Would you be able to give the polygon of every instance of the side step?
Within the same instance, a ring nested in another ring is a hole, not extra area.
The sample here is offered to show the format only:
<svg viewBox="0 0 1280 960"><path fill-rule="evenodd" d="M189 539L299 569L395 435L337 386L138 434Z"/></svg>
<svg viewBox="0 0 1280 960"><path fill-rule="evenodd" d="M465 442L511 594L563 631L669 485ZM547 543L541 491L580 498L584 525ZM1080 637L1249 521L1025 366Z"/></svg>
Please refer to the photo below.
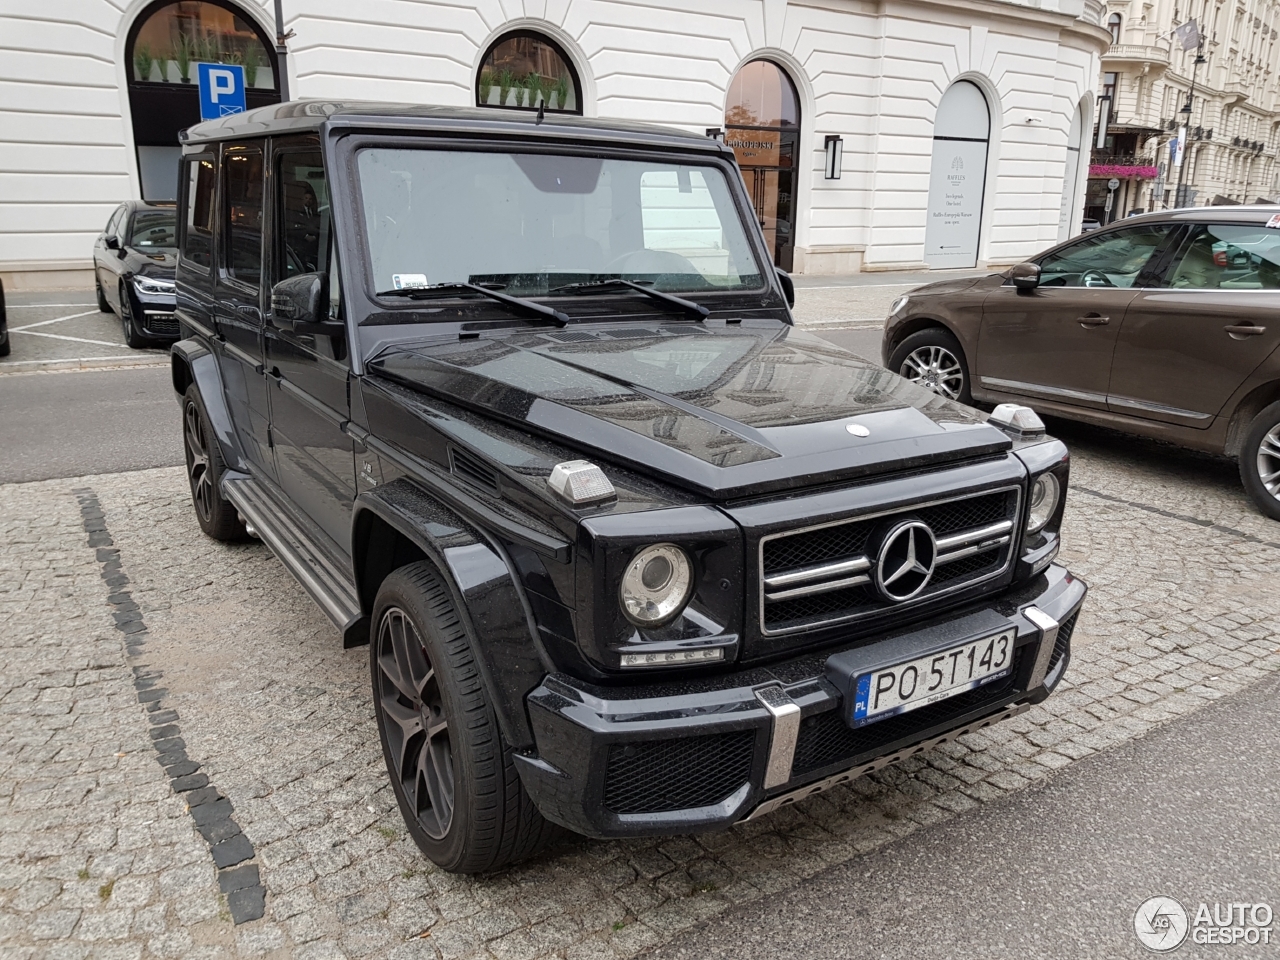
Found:
<svg viewBox="0 0 1280 960"><path fill-rule="evenodd" d="M356 587L348 573L332 560L306 527L278 505L260 482L245 474L229 470L222 480L222 493L237 509L247 524L271 549L342 633L344 647L353 647L368 642L368 623L361 611Z"/></svg>

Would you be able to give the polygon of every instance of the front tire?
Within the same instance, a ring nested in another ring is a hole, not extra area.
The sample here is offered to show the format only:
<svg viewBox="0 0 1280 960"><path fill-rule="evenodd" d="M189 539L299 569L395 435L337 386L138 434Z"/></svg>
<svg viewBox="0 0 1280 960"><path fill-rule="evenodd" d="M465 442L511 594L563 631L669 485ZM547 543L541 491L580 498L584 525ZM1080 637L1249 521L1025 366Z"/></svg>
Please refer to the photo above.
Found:
<svg viewBox="0 0 1280 960"><path fill-rule="evenodd" d="M1261 512L1273 519L1280 520L1280 401L1265 408L1254 418L1246 434L1239 461L1240 472L1245 490Z"/></svg>
<svg viewBox="0 0 1280 960"><path fill-rule="evenodd" d="M385 760L393 789L409 832L425 855L448 872L477 873L494 870L538 853L555 837L556 829L542 817L524 791L513 763L512 750L503 740L476 665L466 628L457 614L450 593L433 564L422 560L392 572L379 588L373 611L370 663L375 711Z"/></svg>
<svg viewBox="0 0 1280 960"><path fill-rule="evenodd" d="M138 331L134 318L132 305L127 286L122 282L119 293L121 309L120 314L125 342L131 348L136 349L145 348L151 345L151 340Z"/></svg>
<svg viewBox="0 0 1280 960"><path fill-rule="evenodd" d="M954 335L941 327L930 327L907 336L899 343L890 356L889 369L903 377L937 394L964 404L972 405L970 375L963 349Z"/></svg>
<svg viewBox="0 0 1280 960"><path fill-rule="evenodd" d="M247 532L234 506L221 495L220 483L227 469L197 386L193 383L188 387L183 400L183 434L186 468L197 520L203 532L215 540L224 541L237 541L247 538Z"/></svg>

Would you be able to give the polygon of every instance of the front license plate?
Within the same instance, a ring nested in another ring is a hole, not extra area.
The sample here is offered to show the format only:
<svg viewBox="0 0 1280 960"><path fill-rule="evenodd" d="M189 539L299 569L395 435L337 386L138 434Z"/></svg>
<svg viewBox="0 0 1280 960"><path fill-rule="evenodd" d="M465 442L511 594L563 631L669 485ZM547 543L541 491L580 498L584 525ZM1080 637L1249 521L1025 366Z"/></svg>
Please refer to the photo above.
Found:
<svg viewBox="0 0 1280 960"><path fill-rule="evenodd" d="M1011 628L939 653L861 675L857 679L853 723L855 727L937 702L977 687L1009 674L1012 667L1016 629Z"/></svg>

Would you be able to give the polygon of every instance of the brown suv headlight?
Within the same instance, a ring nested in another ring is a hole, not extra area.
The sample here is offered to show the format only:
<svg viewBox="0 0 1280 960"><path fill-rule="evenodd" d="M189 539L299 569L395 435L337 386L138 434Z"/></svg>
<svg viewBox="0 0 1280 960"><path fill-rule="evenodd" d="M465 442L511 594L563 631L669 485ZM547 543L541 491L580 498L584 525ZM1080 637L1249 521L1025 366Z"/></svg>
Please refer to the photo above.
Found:
<svg viewBox="0 0 1280 960"><path fill-rule="evenodd" d="M663 543L647 547L640 551L625 569L619 588L619 596L624 614L633 623L640 627L658 627L671 621L682 611L690 598L692 586L692 571L690 562L683 550L673 544Z"/></svg>

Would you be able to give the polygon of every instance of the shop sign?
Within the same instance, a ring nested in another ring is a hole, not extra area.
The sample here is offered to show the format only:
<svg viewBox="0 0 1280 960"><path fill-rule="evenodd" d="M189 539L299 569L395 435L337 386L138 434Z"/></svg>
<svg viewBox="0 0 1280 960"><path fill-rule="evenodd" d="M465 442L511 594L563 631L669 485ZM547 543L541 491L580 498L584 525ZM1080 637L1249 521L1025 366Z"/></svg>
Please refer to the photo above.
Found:
<svg viewBox="0 0 1280 960"><path fill-rule="evenodd" d="M733 127L726 128L725 143L734 150L738 164L743 167L757 167L761 166L776 167L781 165L781 131L775 131Z"/></svg>

